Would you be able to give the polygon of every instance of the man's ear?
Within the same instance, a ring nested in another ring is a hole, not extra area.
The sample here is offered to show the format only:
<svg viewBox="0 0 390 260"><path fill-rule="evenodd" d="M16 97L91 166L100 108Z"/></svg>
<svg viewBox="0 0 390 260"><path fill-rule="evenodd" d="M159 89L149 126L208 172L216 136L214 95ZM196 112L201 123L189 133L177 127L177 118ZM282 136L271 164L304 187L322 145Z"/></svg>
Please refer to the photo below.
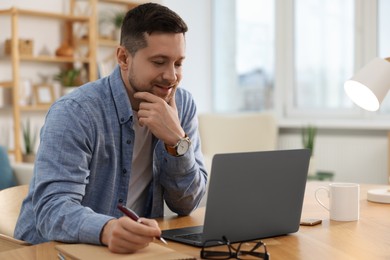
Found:
<svg viewBox="0 0 390 260"><path fill-rule="evenodd" d="M128 55L129 55L125 48L123 46L119 46L116 51L117 61L122 70L127 70L128 68Z"/></svg>

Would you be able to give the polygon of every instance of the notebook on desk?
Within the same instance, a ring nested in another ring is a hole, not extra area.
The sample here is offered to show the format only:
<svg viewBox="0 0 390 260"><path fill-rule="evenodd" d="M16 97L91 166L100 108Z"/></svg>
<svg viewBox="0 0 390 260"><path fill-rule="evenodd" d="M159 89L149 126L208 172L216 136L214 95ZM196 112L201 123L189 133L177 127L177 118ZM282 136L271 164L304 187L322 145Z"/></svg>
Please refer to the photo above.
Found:
<svg viewBox="0 0 390 260"><path fill-rule="evenodd" d="M56 245L55 247L58 252L58 256L60 260L88 260L92 259L97 260L108 260L106 259L115 260L153 260L157 259L162 260L195 260L196 258L191 256L174 250L156 243L150 243L148 247L142 249L132 254L116 254L109 251L107 247L103 246L84 244L64 244Z"/></svg>
<svg viewBox="0 0 390 260"><path fill-rule="evenodd" d="M162 232L162 237L174 241L197 246L202 246L204 241L220 239L224 236L232 242L246 241L298 232L307 177L310 152L306 149L297 149L295 150L285 150L239 153L218 154L213 157L205 215L204 225L200 226L167 230Z"/></svg>

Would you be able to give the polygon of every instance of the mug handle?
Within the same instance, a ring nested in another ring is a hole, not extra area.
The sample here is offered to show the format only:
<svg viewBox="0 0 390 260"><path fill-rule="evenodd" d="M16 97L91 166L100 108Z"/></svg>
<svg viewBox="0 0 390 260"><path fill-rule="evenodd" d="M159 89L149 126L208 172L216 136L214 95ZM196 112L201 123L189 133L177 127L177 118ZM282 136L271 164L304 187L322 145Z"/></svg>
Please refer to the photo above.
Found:
<svg viewBox="0 0 390 260"><path fill-rule="evenodd" d="M328 211L330 211L330 209L322 203L322 202L318 197L317 195L320 190L325 190L328 194L328 198L329 196L329 189L327 187L321 186L320 187L316 189L315 194L315 198L320 205Z"/></svg>

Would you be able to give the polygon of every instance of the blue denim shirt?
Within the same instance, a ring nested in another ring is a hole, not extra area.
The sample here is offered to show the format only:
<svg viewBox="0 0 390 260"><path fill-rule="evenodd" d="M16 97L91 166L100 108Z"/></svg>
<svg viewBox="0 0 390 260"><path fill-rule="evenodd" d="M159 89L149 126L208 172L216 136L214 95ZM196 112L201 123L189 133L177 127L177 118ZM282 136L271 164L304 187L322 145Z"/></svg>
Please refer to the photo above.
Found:
<svg viewBox="0 0 390 260"><path fill-rule="evenodd" d="M118 203L126 203L128 190L132 169L132 157L134 140L133 121L133 114L128 96L121 78L118 66L110 76L86 84L55 102L50 109L40 133L41 140L35 163L34 173L27 196L23 203L14 234L16 238L35 244L50 240L100 244L100 234L105 223L114 217L121 217L122 213L117 209ZM182 127L192 141L189 151L183 157L175 157L168 154L162 141L154 138L153 177L150 186L144 217L163 217L163 199L170 209L180 215L188 215L197 207L206 190L207 175L201 151L195 102L188 91L178 88L176 92L176 103Z"/></svg>

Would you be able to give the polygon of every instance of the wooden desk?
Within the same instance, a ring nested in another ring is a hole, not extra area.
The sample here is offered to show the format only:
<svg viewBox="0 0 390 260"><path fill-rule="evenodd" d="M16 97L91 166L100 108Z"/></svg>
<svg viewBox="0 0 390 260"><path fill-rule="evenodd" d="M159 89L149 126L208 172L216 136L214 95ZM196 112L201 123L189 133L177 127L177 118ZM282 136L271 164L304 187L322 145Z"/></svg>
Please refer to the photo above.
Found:
<svg viewBox="0 0 390 260"><path fill-rule="evenodd" d="M328 184L323 182L308 182L306 189L302 218L319 218L323 220L322 224L317 226L309 227L302 226L298 232L290 235L264 239L272 259L322 259L326 260L331 259L340 259L344 260L351 259L390 259L390 204L379 204L366 201L366 193L369 188L378 187L373 185L361 185L360 220L352 222L344 222L330 221L328 212L321 207L314 199L314 190L319 186ZM51 242L38 245L21 248L0 253L0 259L57 259L57 255L54 247L58 242ZM159 220L160 228L165 229L197 225L203 224L204 208L200 208L190 216L186 217L170 217ZM199 258L199 248L188 246L170 241L168 247L193 256Z"/></svg>

